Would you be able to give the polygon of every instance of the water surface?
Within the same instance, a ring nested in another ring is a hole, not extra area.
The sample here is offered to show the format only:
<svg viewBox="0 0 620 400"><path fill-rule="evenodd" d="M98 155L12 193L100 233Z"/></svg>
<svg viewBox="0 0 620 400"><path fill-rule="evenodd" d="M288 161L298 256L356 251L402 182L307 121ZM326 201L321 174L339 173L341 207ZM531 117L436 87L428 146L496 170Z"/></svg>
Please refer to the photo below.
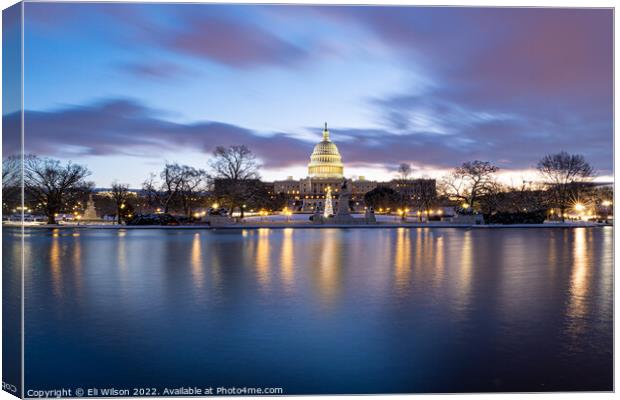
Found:
<svg viewBox="0 0 620 400"><path fill-rule="evenodd" d="M28 230L26 239L25 302L26 311L25 364L27 390L67 387L114 387L119 388L193 386L282 387L285 393L340 393L595 390L612 390L612 310L613 292L612 229L400 229L272 229L221 231L193 230ZM5 233L5 246L19 246L18 237ZM5 268L16 253L5 249Z"/></svg>

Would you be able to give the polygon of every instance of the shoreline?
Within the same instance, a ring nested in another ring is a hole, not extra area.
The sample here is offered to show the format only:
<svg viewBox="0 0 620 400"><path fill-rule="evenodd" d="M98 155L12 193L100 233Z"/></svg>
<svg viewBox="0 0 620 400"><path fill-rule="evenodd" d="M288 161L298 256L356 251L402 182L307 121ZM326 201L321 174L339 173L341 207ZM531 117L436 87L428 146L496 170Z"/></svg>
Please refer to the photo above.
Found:
<svg viewBox="0 0 620 400"><path fill-rule="evenodd" d="M2 227L13 228L44 229L95 229L99 230L142 229L166 229L195 230L212 230L275 229L369 229L391 229L404 228L408 229L429 228L447 229L451 228L462 229L519 229L546 228L559 229L614 227L612 224L582 222L584 223L558 223L536 224L489 224L485 225L465 224L425 223L418 223L392 224L388 223L366 224L320 224L298 223L272 223L250 224L236 224L215 226L203 225L181 225L169 226L149 225L135 226L104 224L61 224L57 225L37 224L27 225L3 223Z"/></svg>

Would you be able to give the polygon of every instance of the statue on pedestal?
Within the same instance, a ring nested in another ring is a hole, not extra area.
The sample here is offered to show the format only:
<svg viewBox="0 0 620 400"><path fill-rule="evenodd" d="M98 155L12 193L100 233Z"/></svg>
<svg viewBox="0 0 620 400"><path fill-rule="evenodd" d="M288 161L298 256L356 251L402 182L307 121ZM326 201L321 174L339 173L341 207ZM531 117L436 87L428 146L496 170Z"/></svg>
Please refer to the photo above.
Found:
<svg viewBox="0 0 620 400"><path fill-rule="evenodd" d="M338 205L338 209L336 214L334 218L334 223L350 223L353 221L353 217L351 216L349 204L350 202L351 192L350 185L345 177L341 186L339 197Z"/></svg>

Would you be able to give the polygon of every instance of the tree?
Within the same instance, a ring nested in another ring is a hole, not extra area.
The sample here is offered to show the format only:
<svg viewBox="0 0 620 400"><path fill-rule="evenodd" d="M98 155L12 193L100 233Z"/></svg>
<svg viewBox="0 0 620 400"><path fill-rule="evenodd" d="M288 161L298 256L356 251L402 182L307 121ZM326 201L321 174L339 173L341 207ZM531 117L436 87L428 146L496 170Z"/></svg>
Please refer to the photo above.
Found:
<svg viewBox="0 0 620 400"><path fill-rule="evenodd" d="M418 215L418 220L421 221L423 211L428 215L429 210L433 208L437 201L437 193L434 179L418 179L413 187L413 204L420 212Z"/></svg>
<svg viewBox="0 0 620 400"><path fill-rule="evenodd" d="M367 207L371 207L376 210L381 208L385 209L390 208L394 208L398 207L401 202L401 196L394 190L388 187L378 187L364 194L364 201Z"/></svg>
<svg viewBox="0 0 620 400"><path fill-rule="evenodd" d="M91 190L93 183L86 182L85 178L90 175L90 171L84 166L75 164L70 161L63 165L57 160L46 158L40 158L36 156L29 156L25 158L24 171L24 188L33 199L42 205L49 224L56 224L55 215L63 210L70 209L71 203Z"/></svg>
<svg viewBox="0 0 620 400"><path fill-rule="evenodd" d="M540 160L537 165L538 171L543 178L545 182L551 205L559 209L562 222L565 220L565 213L573 199L578 198L579 194L584 190L588 183L594 175L593 169L583 156L578 154L571 154L563 151L559 153L547 155Z"/></svg>
<svg viewBox="0 0 620 400"><path fill-rule="evenodd" d="M404 181L408 179L411 175L412 173L412 169L409 163L401 163L398 168L398 173L399 179Z"/></svg>
<svg viewBox="0 0 620 400"><path fill-rule="evenodd" d="M500 183L495 182L489 186L484 195L480 197L479 201L480 211L487 216L503 210L513 208L515 200L514 194L518 192L508 192L508 189Z"/></svg>
<svg viewBox="0 0 620 400"><path fill-rule="evenodd" d="M122 184L113 181L111 189L111 195L116 207L117 223L121 225L122 218L128 208L128 204L127 206L129 196L128 185Z"/></svg>
<svg viewBox="0 0 620 400"><path fill-rule="evenodd" d="M168 213L173 201L181 189L183 181L182 178L182 167L176 163L173 164L167 163L159 176L161 180L157 181L155 174L151 174L143 184L143 189L147 198L148 203L152 206L163 209L163 213Z"/></svg>
<svg viewBox="0 0 620 400"><path fill-rule="evenodd" d="M178 192L182 207L186 217L191 218L192 212L192 208L199 198L199 194L206 189L206 185L208 181L208 176L206 171L183 165L180 170L181 182L180 190Z"/></svg>
<svg viewBox="0 0 620 400"><path fill-rule="evenodd" d="M600 216L602 220L606 220L609 216L613 214L613 187L602 187L596 188L591 191L591 196L589 200L589 203L594 205L597 212Z"/></svg>
<svg viewBox="0 0 620 400"><path fill-rule="evenodd" d="M21 180L22 176L22 168L21 157L13 155L2 159L2 188L3 210L6 214L11 209L17 207L21 207L21 190L22 184Z"/></svg>
<svg viewBox="0 0 620 400"><path fill-rule="evenodd" d="M215 177L221 179L229 179L235 181L254 179L259 179L258 170L259 166L253 153L244 145L234 145L227 148L218 145L213 154L213 157L209 163L211 169Z"/></svg>
<svg viewBox="0 0 620 400"><path fill-rule="evenodd" d="M246 146L243 145L239 146L231 146L227 148L219 146L215 149L212 158L209 163L210 168L214 177L214 189L217 197L229 204L231 215L235 208L239 208L241 217L244 218L244 209L243 205L249 200L253 198L258 187L254 182L260 182L258 172L259 165L253 153Z"/></svg>
<svg viewBox="0 0 620 400"><path fill-rule="evenodd" d="M495 183L494 174L500 169L489 162L474 160L476 161L466 162L456 169L450 174L442 179L440 189L445 196L463 201L468 207L472 209L476 206L479 199L495 188Z"/></svg>

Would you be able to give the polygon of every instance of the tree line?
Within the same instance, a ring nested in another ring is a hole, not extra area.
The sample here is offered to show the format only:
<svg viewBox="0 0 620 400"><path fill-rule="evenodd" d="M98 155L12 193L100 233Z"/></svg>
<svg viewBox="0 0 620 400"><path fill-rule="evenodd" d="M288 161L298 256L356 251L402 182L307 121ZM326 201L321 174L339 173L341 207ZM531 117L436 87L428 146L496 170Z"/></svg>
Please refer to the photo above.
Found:
<svg viewBox="0 0 620 400"><path fill-rule="evenodd" d="M567 211L577 204L586 204L599 209L602 203L610 201L613 197L612 188L597 188L591 183L595 175L593 168L582 155L560 152L547 155L538 161L536 168L540 180L533 182L524 181L518 186L509 186L500 182L498 178L499 167L489 162L477 160L465 162L440 179L435 193L422 190L414 191L413 196L405 196L397 191L387 187L378 187L364 196L366 204L377 209L401 209L405 207L414 207L423 214L440 205L452 205L461 213L481 213L488 217L498 214L540 213L545 218L549 216L549 212L558 211L551 216L563 221L566 219ZM411 166L402 163L398 169L399 178L406 181L412 173ZM604 212L610 213L610 208Z"/></svg>
<svg viewBox="0 0 620 400"><path fill-rule="evenodd" d="M536 166L541 181L524 183L517 187L510 187L498 181L499 168L489 162L476 160L465 162L440 180L435 191L435 181L415 186L406 193L382 185L364 195L364 201L368 206L393 210L411 207L426 213L440 205L453 205L462 213L478 212L487 215L502 213L535 212L558 209L557 218L564 220L567 211L577 202L594 203L611 198L610 189L595 189L591 183L595 171L582 155L561 152L544 156ZM251 209L281 210L287 203L286 195L273 193L259 178L260 165L255 156L246 146L216 147L205 169L174 163L166 163L160 173L152 173L146 178L138 194L129 191L129 185L112 181L109 197L96 196L97 208L107 214L115 215L119 223L136 213L157 210L163 213L179 212L188 219L192 218L194 210L215 203L231 212L236 209L243 218L244 212ZM21 191L23 178L24 208L47 215L48 223L55 223L56 214L82 211L95 185L87 179L91 174L87 167L69 161L65 163L49 158L28 155L23 158L13 156L3 159L3 209L5 213L21 207ZM396 184L409 185L412 171L410 164L400 164Z"/></svg>
<svg viewBox="0 0 620 400"><path fill-rule="evenodd" d="M166 163L160 173L151 173L144 181L138 195L130 191L129 185L116 181L112 182L109 196L105 198L96 197L97 208L106 213L115 214L119 223L136 212L159 210L164 213L179 211L187 218L192 218L192 213L195 208L216 202L231 209L238 208L243 212L243 205L270 206L274 199L261 182L258 172L260 166L252 152L245 146L218 147L214 150L206 170L176 163ZM45 214L49 223L53 224L57 215L64 213L75 213L83 211L90 195L94 193L94 183L88 180L92 172L85 166L69 161L63 164L59 160L27 154L23 159L17 155L3 159L3 212L8 213L22 207L22 187L24 195L23 209ZM218 193L213 193L215 185Z"/></svg>

